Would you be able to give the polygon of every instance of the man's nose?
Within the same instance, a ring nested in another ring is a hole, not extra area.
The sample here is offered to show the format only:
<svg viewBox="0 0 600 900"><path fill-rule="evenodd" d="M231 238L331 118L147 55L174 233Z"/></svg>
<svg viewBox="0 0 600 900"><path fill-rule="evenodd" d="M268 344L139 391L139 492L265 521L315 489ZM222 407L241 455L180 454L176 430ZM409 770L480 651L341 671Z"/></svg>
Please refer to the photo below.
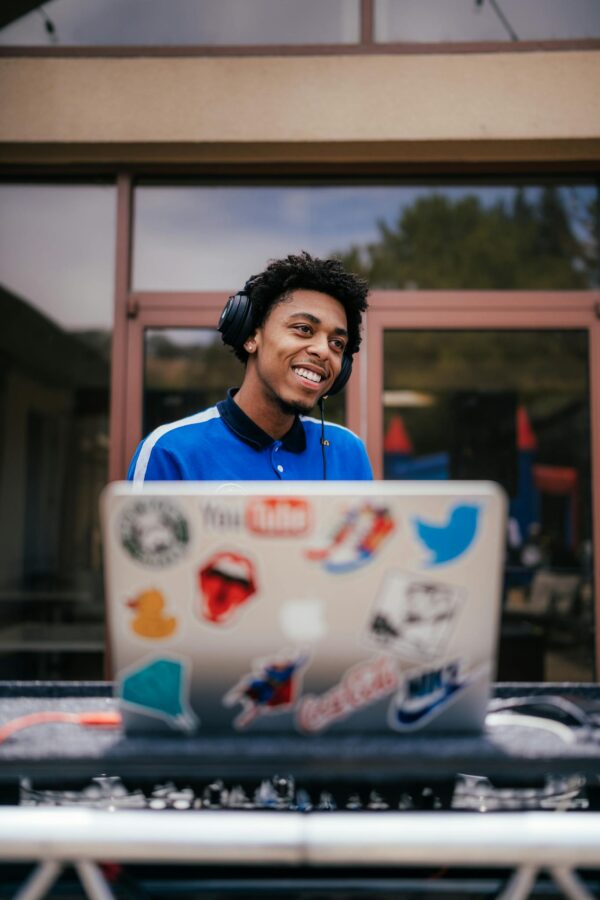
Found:
<svg viewBox="0 0 600 900"><path fill-rule="evenodd" d="M309 351L320 357L328 356L329 351L329 343L328 336L324 334L315 333L309 346Z"/></svg>

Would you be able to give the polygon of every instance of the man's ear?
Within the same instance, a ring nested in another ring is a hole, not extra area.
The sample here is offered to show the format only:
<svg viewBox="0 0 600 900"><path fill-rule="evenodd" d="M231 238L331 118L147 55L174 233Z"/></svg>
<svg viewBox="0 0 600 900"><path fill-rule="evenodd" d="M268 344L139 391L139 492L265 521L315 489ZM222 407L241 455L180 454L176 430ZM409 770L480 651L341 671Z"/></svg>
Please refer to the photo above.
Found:
<svg viewBox="0 0 600 900"><path fill-rule="evenodd" d="M256 332L246 339L244 343L244 348L248 354L252 354L256 352L257 345L256 338Z"/></svg>

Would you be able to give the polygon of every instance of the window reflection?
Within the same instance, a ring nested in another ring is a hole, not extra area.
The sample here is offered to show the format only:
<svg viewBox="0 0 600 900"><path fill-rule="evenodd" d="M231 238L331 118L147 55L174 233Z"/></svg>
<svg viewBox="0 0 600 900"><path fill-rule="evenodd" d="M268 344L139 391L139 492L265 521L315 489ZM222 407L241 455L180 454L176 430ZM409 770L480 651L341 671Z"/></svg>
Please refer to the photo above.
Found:
<svg viewBox="0 0 600 900"><path fill-rule="evenodd" d="M102 587L98 497L107 477L109 384L112 320L112 298L115 195L114 187L69 187L13 185L0 187L0 268L3 326L0 337L0 408L3 420L0 436L0 593L2 624L0 631L0 675L5 678L102 678L104 597Z"/></svg>
<svg viewBox="0 0 600 900"><path fill-rule="evenodd" d="M451 332L387 331L384 337L384 469L386 479L492 479L503 485L510 499L506 552L505 588L499 680L589 681L593 678L593 621L588 343L586 333L570 331Z"/></svg>
<svg viewBox="0 0 600 900"><path fill-rule="evenodd" d="M29 13L0 31L0 44L15 45L201 45L277 45L345 43L357 43L359 32L359 0L269 0L141 0L98 0L83 3L79 0L54 0L43 4L43 8Z"/></svg>
<svg viewBox="0 0 600 900"><path fill-rule="evenodd" d="M600 5L594 0L525 0L503 0L495 4L488 0L375 0L375 37L378 42L464 42L527 41L596 38L600 35Z"/></svg>
<svg viewBox="0 0 600 900"><path fill-rule="evenodd" d="M305 249L318 256L338 255L351 270L366 276L372 288L419 289L584 289L598 285L598 194L593 185L552 182L546 184L303 186L213 187L141 185L136 190L133 282L138 290L237 290L251 274L262 270L268 260Z"/></svg>
<svg viewBox="0 0 600 900"><path fill-rule="evenodd" d="M144 395L143 432L147 434L161 425L193 414L214 405L224 398L229 387L239 387L243 378L244 370L242 365L222 342L220 333L214 329L204 328L189 329L162 328L145 330ZM327 419L345 425L345 409L343 395L338 395L327 401Z"/></svg>

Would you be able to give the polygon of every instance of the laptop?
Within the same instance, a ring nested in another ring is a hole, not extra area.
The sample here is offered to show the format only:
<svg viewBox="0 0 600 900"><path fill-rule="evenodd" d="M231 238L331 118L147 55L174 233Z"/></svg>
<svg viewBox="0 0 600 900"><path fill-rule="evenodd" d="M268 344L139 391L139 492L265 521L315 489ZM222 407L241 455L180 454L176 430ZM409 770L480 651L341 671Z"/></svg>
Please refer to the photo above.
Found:
<svg viewBox="0 0 600 900"><path fill-rule="evenodd" d="M506 529L506 498L500 486L490 482L247 482L240 484L177 482L136 484L116 482L106 487L101 498L109 637L114 680L127 731L214 735L244 733L302 735L388 733L403 734L417 731L476 732L482 728L495 667Z"/></svg>

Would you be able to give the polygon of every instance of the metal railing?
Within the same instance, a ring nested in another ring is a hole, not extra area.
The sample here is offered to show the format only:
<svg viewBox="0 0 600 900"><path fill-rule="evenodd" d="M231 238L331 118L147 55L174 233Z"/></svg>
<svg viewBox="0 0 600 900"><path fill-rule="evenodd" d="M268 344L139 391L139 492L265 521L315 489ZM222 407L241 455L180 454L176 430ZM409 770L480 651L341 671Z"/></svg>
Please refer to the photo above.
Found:
<svg viewBox="0 0 600 900"><path fill-rule="evenodd" d="M541 871L545 871L568 900L591 900L592 896L575 870L600 868L600 813L528 812L478 814L449 812L373 813L332 812L304 814L295 812L155 811L3 807L0 811L0 860L7 862L35 862L37 867L16 895L16 900L36 900L45 896L66 866L73 866L89 900L115 900L98 862L161 864L165 863L205 865L227 864L311 867L345 866L394 867L448 866L480 869L504 867L513 872L499 896L503 900L521 900L529 896Z"/></svg>

